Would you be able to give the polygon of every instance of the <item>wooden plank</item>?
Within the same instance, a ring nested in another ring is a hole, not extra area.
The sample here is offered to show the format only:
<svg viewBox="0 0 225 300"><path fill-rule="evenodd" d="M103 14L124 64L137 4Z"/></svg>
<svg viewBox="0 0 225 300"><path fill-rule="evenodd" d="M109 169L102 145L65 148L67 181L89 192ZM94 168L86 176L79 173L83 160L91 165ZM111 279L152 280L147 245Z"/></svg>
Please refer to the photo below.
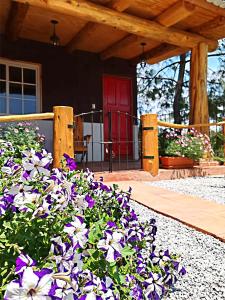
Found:
<svg viewBox="0 0 225 300"><path fill-rule="evenodd" d="M100 25L98 23L88 22L87 22L83 28L76 34L68 44L66 47L67 47L67 51L71 53L77 48L82 40L86 38L91 37L92 33L98 30ZM133 0L112 0L109 4L108 6L113 9L117 10L117 11L121 12L127 9L131 4Z"/></svg>
<svg viewBox="0 0 225 300"><path fill-rule="evenodd" d="M163 43L159 46L152 49L146 52L145 53L146 62L149 64L155 64L159 62L167 59L171 57L177 56L181 54L183 54L189 51L191 49L187 48L183 48L177 47L173 45ZM137 64L140 60L140 56L137 57L131 60L132 64Z"/></svg>
<svg viewBox="0 0 225 300"><path fill-rule="evenodd" d="M73 126L69 129L68 125L73 125L73 108L72 107L60 106L56 106L53 108L54 116L54 125L53 134L54 138L53 143L53 166L58 169L61 165L61 161L63 158L63 154L67 154L71 157L74 157L73 132Z"/></svg>
<svg viewBox="0 0 225 300"><path fill-rule="evenodd" d="M20 121L37 120L42 120L53 119L54 117L54 113L38 113L36 114L32 114L16 115L0 116L0 123L3 122L15 122Z"/></svg>
<svg viewBox="0 0 225 300"><path fill-rule="evenodd" d="M21 31L23 24L25 18L27 14L29 8L29 4L27 3L20 3L12 2L9 14L6 25L6 37L9 41L13 41L17 40Z"/></svg>
<svg viewBox="0 0 225 300"><path fill-rule="evenodd" d="M225 16L225 9L208 2L205 0L184 0L189 3L190 3L207 10L216 14L216 15Z"/></svg>
<svg viewBox="0 0 225 300"><path fill-rule="evenodd" d="M54 12L67 14L84 18L90 21L115 27L115 28L151 39L183 47L195 47L199 42L204 42L210 46L210 48L214 48L218 45L213 40L207 39L199 35L180 30L173 28L167 28L153 21L149 21L144 19L119 12L113 10L84 0L82 2L75 0L71 3L63 2L56 0L48 0L47 3L40 0L14 0L23 3L27 2L32 5L48 9Z"/></svg>
<svg viewBox="0 0 225 300"><path fill-rule="evenodd" d="M195 5L187 3L183 1L179 1L174 5L173 5L157 17L156 17L155 21L156 21L162 25L169 27L177 23L186 18L195 12Z"/></svg>
<svg viewBox="0 0 225 300"><path fill-rule="evenodd" d="M166 27L169 27L175 24L194 13L195 9L195 6L190 4L186 4L186 3L182 1L178 1L175 5L173 5L170 7L157 17L154 20L162 25ZM115 44L110 47L103 52L101 54L101 59L105 60L115 55L120 49L124 47L124 45L127 47L132 45L134 38L131 37L135 35L130 35L126 36L123 40L118 42L118 44ZM145 54L146 58L152 56L152 50L151 50ZM137 57L132 61L138 63L141 57ZM180 51L177 48L178 52Z"/></svg>
<svg viewBox="0 0 225 300"><path fill-rule="evenodd" d="M158 125L157 114L147 114L141 116L142 124L142 147L143 163L143 167L144 171L146 171L150 172L153 176L157 176L158 175L159 167L159 161L158 140Z"/></svg>
<svg viewBox="0 0 225 300"><path fill-rule="evenodd" d="M191 31L192 32L198 33L206 37L216 36L215 35L214 30L219 30L225 28L225 17L223 16L218 16L212 20L209 21L199 26L192 28ZM223 29L223 34L220 35L222 36L217 38L223 38L225 35Z"/></svg>

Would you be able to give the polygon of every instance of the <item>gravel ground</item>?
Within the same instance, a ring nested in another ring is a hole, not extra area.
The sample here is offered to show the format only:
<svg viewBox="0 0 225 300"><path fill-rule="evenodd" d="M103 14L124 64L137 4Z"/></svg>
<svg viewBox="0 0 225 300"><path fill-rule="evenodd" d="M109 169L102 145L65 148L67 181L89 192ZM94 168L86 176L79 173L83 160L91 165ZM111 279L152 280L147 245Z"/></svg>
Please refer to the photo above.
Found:
<svg viewBox="0 0 225 300"><path fill-rule="evenodd" d="M212 201L216 202L220 204L225 204L225 176L210 176L208 177L198 177L182 179L170 180L165 180L153 182L146 182L146 184L159 187L164 188L188 195L192 195L197 196L203 199Z"/></svg>
<svg viewBox="0 0 225 300"><path fill-rule="evenodd" d="M143 221L152 217L156 218L158 230L156 237L156 245L162 249L168 249L172 252L179 254L181 256L181 260L187 271L186 275L182 277L176 285L176 289L174 293L170 294L166 299L175 300L225 300L225 244L214 238L208 235L203 234L188 227L179 222L156 213L149 209L133 201L130 203Z"/></svg>

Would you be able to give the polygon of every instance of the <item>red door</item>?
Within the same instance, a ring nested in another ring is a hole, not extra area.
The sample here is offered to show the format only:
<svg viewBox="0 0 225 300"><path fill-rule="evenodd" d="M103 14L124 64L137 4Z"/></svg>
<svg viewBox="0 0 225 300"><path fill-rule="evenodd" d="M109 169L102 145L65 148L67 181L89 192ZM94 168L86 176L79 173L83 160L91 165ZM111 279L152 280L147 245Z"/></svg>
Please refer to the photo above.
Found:
<svg viewBox="0 0 225 300"><path fill-rule="evenodd" d="M104 118L104 137L105 141L109 141L110 137L109 130L110 124L109 116L109 112L111 112L111 127L113 146L113 155L116 159L120 156L122 158L127 156L130 157L132 156L133 143L132 124L132 83L131 79L111 76L106 75L103 79L103 96ZM108 145L106 145L105 150L108 151Z"/></svg>

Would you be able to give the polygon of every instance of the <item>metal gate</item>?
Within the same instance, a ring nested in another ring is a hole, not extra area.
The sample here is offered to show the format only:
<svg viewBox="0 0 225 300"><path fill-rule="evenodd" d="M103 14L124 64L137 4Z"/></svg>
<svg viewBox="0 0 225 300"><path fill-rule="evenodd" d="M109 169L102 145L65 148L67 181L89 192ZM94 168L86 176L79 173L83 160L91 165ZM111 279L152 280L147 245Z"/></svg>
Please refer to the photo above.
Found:
<svg viewBox="0 0 225 300"><path fill-rule="evenodd" d="M82 113L74 116L74 136L75 158L80 169L84 169L88 168L95 172L126 170L137 169L141 169L142 158L141 121L138 117L120 111L110 111L104 114L103 110L93 110L93 111Z"/></svg>

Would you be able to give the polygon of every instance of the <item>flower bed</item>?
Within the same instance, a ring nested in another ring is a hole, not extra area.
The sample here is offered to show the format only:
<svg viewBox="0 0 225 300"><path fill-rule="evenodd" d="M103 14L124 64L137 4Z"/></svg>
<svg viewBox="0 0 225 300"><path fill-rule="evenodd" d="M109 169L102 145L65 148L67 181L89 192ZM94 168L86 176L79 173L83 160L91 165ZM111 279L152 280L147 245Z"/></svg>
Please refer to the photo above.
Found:
<svg viewBox="0 0 225 300"><path fill-rule="evenodd" d="M150 219L146 222L140 222L138 217L130 206L129 202L131 190L125 192L119 191L116 185L111 188L107 186L101 181L95 181L94 176L90 171L82 172L76 171L76 164L74 160L65 155L64 169L51 169L52 158L50 153L44 151L26 150L21 153L21 158L7 155L7 149L15 154L14 147L9 143L1 142L1 150L4 155L4 160L0 161L1 166L0 181L0 297L6 300L27 299L81 299L96 300L107 299L161 299L171 290L180 275L185 274L185 269L181 266L176 255L160 249L155 248L154 242L157 229L155 219Z"/></svg>

